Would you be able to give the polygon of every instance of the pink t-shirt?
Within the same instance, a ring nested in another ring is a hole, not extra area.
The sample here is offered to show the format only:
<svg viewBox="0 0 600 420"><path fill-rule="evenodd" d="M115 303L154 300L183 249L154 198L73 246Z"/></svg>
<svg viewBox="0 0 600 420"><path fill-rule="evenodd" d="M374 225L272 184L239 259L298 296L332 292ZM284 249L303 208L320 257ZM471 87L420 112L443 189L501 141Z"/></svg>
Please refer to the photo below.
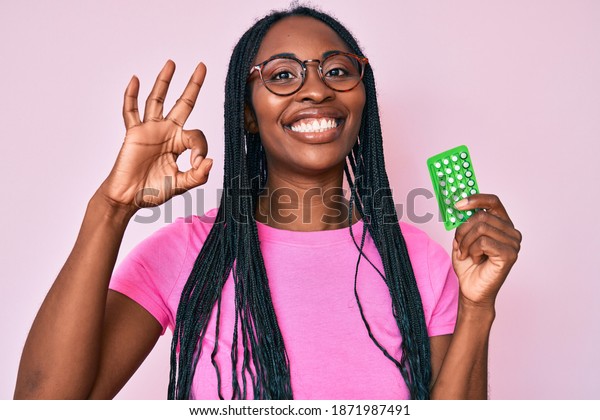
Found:
<svg viewBox="0 0 600 420"><path fill-rule="evenodd" d="M258 223L259 238L275 309L289 359L294 399L409 399L409 392L398 370L373 343L361 318L354 294L354 280L358 252L347 228L327 231L301 232L281 230ZM173 329L177 309L183 287L216 216L216 210L212 210L202 217L179 218L173 223L160 229L136 246L114 272L110 287L136 301L156 318L165 331L167 327ZM457 313L458 284L448 254L422 231L402 222L401 227L406 242L422 300L429 336L453 334ZM398 361L401 356L400 347L401 339L392 311L391 300L387 286L372 266L364 258L360 263L357 289L366 318L375 337ZM223 398L231 398L231 342L233 337L234 295L233 281L230 276L223 289L218 353L216 359L220 368ZM216 374L210 359L214 344L216 310L213 312L194 379L191 396L197 399L218 399ZM371 237L367 235L364 252L378 269L383 272L381 259ZM360 239L364 223L360 221L353 226L354 236ZM238 347L242 361L240 340Z"/></svg>

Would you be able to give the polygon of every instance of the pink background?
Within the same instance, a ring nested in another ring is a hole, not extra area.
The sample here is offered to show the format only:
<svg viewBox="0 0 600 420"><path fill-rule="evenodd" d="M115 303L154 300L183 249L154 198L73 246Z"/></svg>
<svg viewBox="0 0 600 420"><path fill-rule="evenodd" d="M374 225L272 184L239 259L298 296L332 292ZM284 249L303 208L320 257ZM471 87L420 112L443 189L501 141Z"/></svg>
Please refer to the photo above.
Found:
<svg viewBox="0 0 600 420"><path fill-rule="evenodd" d="M591 0L399 1L330 0L318 2L325 11L332 12L355 33L372 63L378 85L388 169L398 202L406 204L406 193L413 188L430 188L425 162L428 156L462 143L471 147L480 187L500 196L524 237L522 253L499 297L490 353L490 394L493 399L598 399L600 395L599 279L600 225L597 218L600 149L600 2ZM0 284L1 353L0 398L11 399L21 349L39 305L72 248L89 198L111 169L124 134L120 113L122 92L134 72L142 81L141 96L146 97L152 80L168 57L179 65L167 106L173 103L199 59L207 63L208 75L196 109L186 125L204 129L215 163L211 179L205 188L205 206L193 206L198 211L214 207L222 176L223 87L227 63L235 41L256 18L288 2L266 1L201 2L197 1L123 1L85 2L72 0L51 2L3 1L0 13L0 94L2 205L0 209L0 259L3 272ZM158 399L166 396L170 334L166 335L118 398ZM119 258L166 221L150 224L130 223ZM452 236L435 220L419 226L449 249ZM436 212L435 201L419 199L418 213ZM173 218L185 214L182 197L173 201Z"/></svg>

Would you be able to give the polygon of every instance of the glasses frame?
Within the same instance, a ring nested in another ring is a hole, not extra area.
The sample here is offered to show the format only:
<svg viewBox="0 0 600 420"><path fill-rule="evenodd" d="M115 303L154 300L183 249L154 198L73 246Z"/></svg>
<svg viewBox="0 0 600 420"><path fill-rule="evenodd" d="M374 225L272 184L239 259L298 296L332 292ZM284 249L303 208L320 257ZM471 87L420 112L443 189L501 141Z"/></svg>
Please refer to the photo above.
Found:
<svg viewBox="0 0 600 420"><path fill-rule="evenodd" d="M256 65L251 68L248 77L252 75L254 71L258 71L261 80L266 88L272 93L278 96L288 96L297 93L304 85L306 79L307 67L306 63L318 63L318 74L322 82L329 88L338 92L346 92L351 90L358 86L362 80L364 75L364 71L369 61L366 57L362 57L352 53L341 52L337 52L327 56L322 60L317 59L301 60L295 57L290 56L278 57L272 57ZM269 83L265 82L262 72L262 68L268 63L277 59L289 59L295 61L302 66L302 78L301 82L295 90L289 93L284 94L275 92L269 87ZM328 84L323 74L322 62L332 57L341 55L348 56L357 59L361 66L361 71L360 76L355 85L348 89L336 89Z"/></svg>

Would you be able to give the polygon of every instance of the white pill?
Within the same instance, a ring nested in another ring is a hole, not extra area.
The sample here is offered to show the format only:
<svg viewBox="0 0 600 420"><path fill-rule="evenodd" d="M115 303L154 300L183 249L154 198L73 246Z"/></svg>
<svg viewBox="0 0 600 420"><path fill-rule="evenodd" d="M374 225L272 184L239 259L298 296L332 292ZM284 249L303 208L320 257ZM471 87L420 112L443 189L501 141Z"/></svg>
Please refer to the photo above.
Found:
<svg viewBox="0 0 600 420"><path fill-rule="evenodd" d="M469 163L470 162L463 162L463 166L464 168L468 168L470 166Z"/></svg>
<svg viewBox="0 0 600 420"><path fill-rule="evenodd" d="M451 223L455 223L456 222L456 218L455 217L451 217L450 220Z"/></svg>
<svg viewBox="0 0 600 420"><path fill-rule="evenodd" d="M449 179L448 177L448 182L450 183L454 183L454 178L450 177Z"/></svg>
<svg viewBox="0 0 600 420"><path fill-rule="evenodd" d="M445 202L445 204L450 205L451 204L451 200L450 199L446 199Z"/></svg>
<svg viewBox="0 0 600 420"><path fill-rule="evenodd" d="M466 188L465 184L461 183L460 183L459 187L461 188L459 189L465 189Z"/></svg>
<svg viewBox="0 0 600 420"><path fill-rule="evenodd" d="M477 192L477 190L475 189L471 189L471 194L476 194Z"/></svg>
<svg viewBox="0 0 600 420"><path fill-rule="evenodd" d="M460 155L461 158L463 159L467 158L467 154L464 152L463 151Z"/></svg>
<svg viewBox="0 0 600 420"><path fill-rule="evenodd" d="M471 177L472 176L472 172L470 171L466 171L465 174L467 177Z"/></svg>
<svg viewBox="0 0 600 420"><path fill-rule="evenodd" d="M443 161L444 165L448 165L449 164L449 160L448 159L444 159Z"/></svg>
<svg viewBox="0 0 600 420"><path fill-rule="evenodd" d="M473 180L469 180L467 184L468 184L468 186L472 187L474 185L474 181Z"/></svg>
<svg viewBox="0 0 600 420"><path fill-rule="evenodd" d="M453 213L453 209L452 208L448 208L447 211L448 213L452 214Z"/></svg>
<svg viewBox="0 0 600 420"><path fill-rule="evenodd" d="M473 214L472 211L470 211L470 210L466 212L467 216L471 216Z"/></svg>
<svg viewBox="0 0 600 420"><path fill-rule="evenodd" d="M435 165L435 167L439 169L441 166L442 165L438 162L436 162Z"/></svg>
<svg viewBox="0 0 600 420"><path fill-rule="evenodd" d="M454 167L455 171L459 171L460 170L460 166L459 165L455 165Z"/></svg>
<svg viewBox="0 0 600 420"><path fill-rule="evenodd" d="M438 177L443 177L444 176L443 171L442 173L441 171L437 173Z"/></svg>
<svg viewBox="0 0 600 420"><path fill-rule="evenodd" d="M459 213L458 216L458 218L462 220L464 217L465 216L461 213Z"/></svg>
<svg viewBox="0 0 600 420"><path fill-rule="evenodd" d="M450 168L446 168L445 172L448 174L452 173L452 170Z"/></svg>
<svg viewBox="0 0 600 420"><path fill-rule="evenodd" d="M452 192L456 192L457 188L454 186L452 186L451 189Z"/></svg>
<svg viewBox="0 0 600 420"><path fill-rule="evenodd" d="M467 193L465 192L464 192L460 195L464 198L466 198L467 197Z"/></svg>
<svg viewBox="0 0 600 420"><path fill-rule="evenodd" d="M440 186L444 187L446 184L446 182L444 181L440 181Z"/></svg>
<svg viewBox="0 0 600 420"><path fill-rule="evenodd" d="M458 159L457 157L453 155L454 156L451 156L452 161L456 162Z"/></svg>
<svg viewBox="0 0 600 420"><path fill-rule="evenodd" d="M464 177L460 174L457 174L456 177L458 180L462 180L463 178Z"/></svg>

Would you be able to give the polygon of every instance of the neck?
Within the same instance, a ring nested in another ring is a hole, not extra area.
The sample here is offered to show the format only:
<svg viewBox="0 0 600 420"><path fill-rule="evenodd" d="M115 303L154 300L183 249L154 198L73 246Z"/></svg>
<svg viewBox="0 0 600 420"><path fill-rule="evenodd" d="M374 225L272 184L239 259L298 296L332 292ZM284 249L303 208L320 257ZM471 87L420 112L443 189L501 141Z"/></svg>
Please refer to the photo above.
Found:
<svg viewBox="0 0 600 420"><path fill-rule="evenodd" d="M343 171L334 174L324 175L317 179L313 178L309 180L283 176L273 173L269 173L266 187L259 200L256 216L257 221L275 228L296 231L314 231L340 229L348 226L349 202L344 196L343 183ZM357 222L359 218L355 209L352 218L352 223Z"/></svg>

